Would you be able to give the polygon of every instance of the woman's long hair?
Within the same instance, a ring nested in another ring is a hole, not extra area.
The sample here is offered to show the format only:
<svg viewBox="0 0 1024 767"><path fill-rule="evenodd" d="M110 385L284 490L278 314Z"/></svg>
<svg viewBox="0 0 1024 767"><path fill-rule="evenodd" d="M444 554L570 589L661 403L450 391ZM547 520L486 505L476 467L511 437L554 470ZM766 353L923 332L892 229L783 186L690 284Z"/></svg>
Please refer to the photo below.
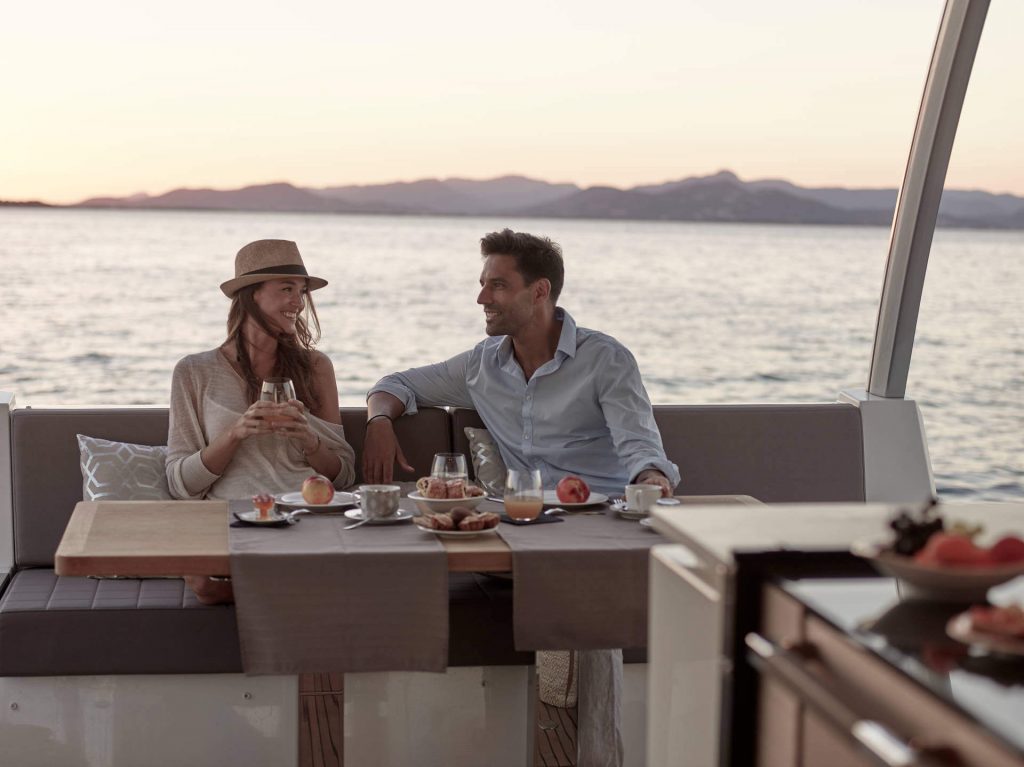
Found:
<svg viewBox="0 0 1024 767"><path fill-rule="evenodd" d="M251 318L263 331L277 340L276 358L273 376L290 378L293 382L297 398L302 401L309 410L316 410L320 404L313 383L313 350L320 337L320 325L311 294L305 294L305 310L296 320L296 331L294 335L282 332L272 327L254 300L254 293L263 282L241 288L232 298L227 321L227 344L233 346L246 384L248 400L251 404L259 399L261 380L254 372L242 329L247 318Z"/></svg>

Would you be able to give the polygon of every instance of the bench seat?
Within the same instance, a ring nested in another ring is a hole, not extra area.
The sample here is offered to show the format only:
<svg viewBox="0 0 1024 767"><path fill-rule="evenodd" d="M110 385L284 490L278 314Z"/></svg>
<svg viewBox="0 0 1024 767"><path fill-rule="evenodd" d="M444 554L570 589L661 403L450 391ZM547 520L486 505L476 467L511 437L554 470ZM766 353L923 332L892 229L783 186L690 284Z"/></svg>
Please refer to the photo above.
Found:
<svg viewBox="0 0 1024 767"><path fill-rule="evenodd" d="M11 492L14 568L0 595L0 676L223 673L241 671L234 606L201 606L180 579L92 579L55 576L53 569L54 552L83 489L75 433L150 446L167 442L167 408L91 408L87 409L25 409L11 411ZM692 494L748 494L769 502L822 501L860 501L864 499L863 437L860 411L849 405L833 403L820 405L660 406L654 409L669 458L678 463L684 479L681 492ZM533 654L517 652L513 644L512 585L508 580L473 574L450 574L449 666L523 665L533 663ZM482 425L475 411L423 408L417 415L396 420L395 428L406 455L415 468L414 478L428 473L433 453L454 450L469 454L463 427ZM365 435L365 408L341 409L347 438L360 456ZM625 651L626 662L643 662L643 647Z"/></svg>
<svg viewBox="0 0 1024 767"><path fill-rule="evenodd" d="M51 568L33 568L15 573L0 599L0 677L131 674L241 673L242 669L234 605L207 606L200 604L181 578L99 579L56 575ZM473 573L451 573L449 580L449 667L532 665L534 653L514 650L511 581Z"/></svg>
<svg viewBox="0 0 1024 767"><path fill-rule="evenodd" d="M57 576L51 568L35 568L15 572L0 601L0 676L223 673L242 672L234 608L226 606L206 606L199 603L181 579L103 579Z"/></svg>

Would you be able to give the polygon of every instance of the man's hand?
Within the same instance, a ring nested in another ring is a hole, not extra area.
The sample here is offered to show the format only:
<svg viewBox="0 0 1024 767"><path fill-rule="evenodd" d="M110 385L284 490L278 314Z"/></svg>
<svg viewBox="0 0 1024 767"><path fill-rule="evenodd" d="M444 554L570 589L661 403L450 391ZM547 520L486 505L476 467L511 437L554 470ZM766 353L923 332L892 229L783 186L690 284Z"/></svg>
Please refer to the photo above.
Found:
<svg viewBox="0 0 1024 767"><path fill-rule="evenodd" d="M391 420L385 417L372 419L367 425L362 462L362 472L364 481L370 484L382 484L391 482L394 475L394 466L396 462L402 470L411 473L415 470L408 462L396 438Z"/></svg>
<svg viewBox="0 0 1024 767"><path fill-rule="evenodd" d="M647 469L640 473L635 480L635 484L650 484L660 486L662 497L670 497L674 489L669 480L663 473L655 469Z"/></svg>

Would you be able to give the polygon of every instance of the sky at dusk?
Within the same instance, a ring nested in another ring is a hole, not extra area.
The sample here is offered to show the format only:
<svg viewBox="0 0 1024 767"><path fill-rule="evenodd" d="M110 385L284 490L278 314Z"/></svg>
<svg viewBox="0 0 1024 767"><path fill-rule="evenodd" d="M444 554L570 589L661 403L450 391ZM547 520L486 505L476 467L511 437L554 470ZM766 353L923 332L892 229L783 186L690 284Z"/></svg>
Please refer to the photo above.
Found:
<svg viewBox="0 0 1024 767"><path fill-rule="evenodd" d="M745 0L523 1L498 5L473 0L371 3L180 0L174 4L95 0L87 3L62 1L5 6L0 34L0 199L73 202L95 195L157 194L182 186L226 188L281 180L312 187L454 176L476 178L521 174L556 182L626 187L731 169L746 179L781 177L806 186L897 187L901 180L923 84L943 5L942 0ZM1024 31L1024 2L993 0L946 185L1024 195L1024 62L1017 42Z"/></svg>

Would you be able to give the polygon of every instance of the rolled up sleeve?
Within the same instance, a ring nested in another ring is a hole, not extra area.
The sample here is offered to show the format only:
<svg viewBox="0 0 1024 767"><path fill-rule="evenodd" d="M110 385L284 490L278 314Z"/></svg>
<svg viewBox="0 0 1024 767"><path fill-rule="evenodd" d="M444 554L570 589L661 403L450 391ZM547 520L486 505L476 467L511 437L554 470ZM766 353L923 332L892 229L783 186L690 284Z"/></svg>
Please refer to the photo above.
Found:
<svg viewBox="0 0 1024 767"><path fill-rule="evenodd" d="M681 480L679 469L665 454L661 437L653 413L652 407L635 360L630 352L622 346L610 352L604 366L604 373L599 393L600 401L616 452L627 471L630 480L635 479L645 469L656 469L665 475L674 488Z"/></svg>
<svg viewBox="0 0 1024 767"><path fill-rule="evenodd" d="M384 391L402 401L406 414L415 414L419 406L436 406L473 407L467 383L467 374L474 351L470 350L439 363L407 370L386 376L376 383L367 396Z"/></svg>

